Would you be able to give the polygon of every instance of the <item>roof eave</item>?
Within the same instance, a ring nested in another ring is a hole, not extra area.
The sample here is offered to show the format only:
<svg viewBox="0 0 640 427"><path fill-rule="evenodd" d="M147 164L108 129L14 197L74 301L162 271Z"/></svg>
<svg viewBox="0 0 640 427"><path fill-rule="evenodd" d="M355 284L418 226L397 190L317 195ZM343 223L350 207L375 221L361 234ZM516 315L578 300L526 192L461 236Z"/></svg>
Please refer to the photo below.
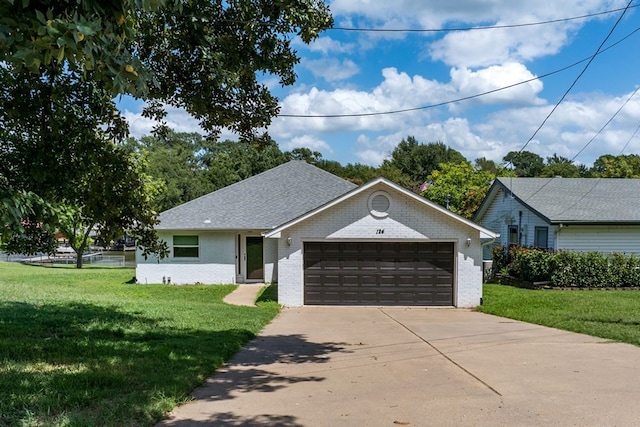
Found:
<svg viewBox="0 0 640 427"><path fill-rule="evenodd" d="M274 238L284 230L343 201L371 188L376 185L382 183L407 196L438 211L443 214L472 228L477 230L485 238L496 238L500 235L479 225L474 222L454 213L435 203L404 188L384 178L380 177L352 190L322 206L313 210L298 218L282 225L268 232L262 234L268 238Z"/></svg>

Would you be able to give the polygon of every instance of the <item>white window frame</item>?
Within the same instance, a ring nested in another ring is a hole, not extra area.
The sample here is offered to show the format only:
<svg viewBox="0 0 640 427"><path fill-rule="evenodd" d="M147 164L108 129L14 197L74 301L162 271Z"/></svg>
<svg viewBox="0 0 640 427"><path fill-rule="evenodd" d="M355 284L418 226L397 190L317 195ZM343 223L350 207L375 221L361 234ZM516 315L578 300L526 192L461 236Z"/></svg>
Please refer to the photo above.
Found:
<svg viewBox="0 0 640 427"><path fill-rule="evenodd" d="M198 259L200 254L199 237L198 235L172 235L172 257L178 259ZM181 248L196 248L197 255L195 256L176 255L176 250ZM196 242L195 244L191 243L192 244L176 244L176 238L185 238L183 237L195 238Z"/></svg>

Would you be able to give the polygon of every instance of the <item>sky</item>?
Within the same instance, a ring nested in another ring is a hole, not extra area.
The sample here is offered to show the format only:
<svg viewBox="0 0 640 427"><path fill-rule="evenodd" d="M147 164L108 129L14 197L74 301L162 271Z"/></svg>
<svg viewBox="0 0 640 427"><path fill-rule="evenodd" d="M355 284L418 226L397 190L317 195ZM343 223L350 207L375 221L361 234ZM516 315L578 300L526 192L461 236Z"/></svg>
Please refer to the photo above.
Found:
<svg viewBox="0 0 640 427"><path fill-rule="evenodd" d="M322 153L324 159L379 166L401 140L413 135L419 143L441 142L461 152L469 161L482 157L499 162L510 151L528 150L545 158L556 154L589 166L602 154L640 154L640 0L634 0L623 15L629 0L455 0L334 0L328 1L335 25L310 45L293 40L301 62L296 66L297 84L283 88L274 77L265 76L263 81L280 100L280 114L267 130L283 151L303 146ZM149 133L154 124L141 117L142 102L123 98L118 105L130 124L131 136L139 137ZM169 108L168 125L178 132L199 131L198 123L185 112ZM366 31L371 29L412 31ZM235 137L223 132L222 139Z"/></svg>

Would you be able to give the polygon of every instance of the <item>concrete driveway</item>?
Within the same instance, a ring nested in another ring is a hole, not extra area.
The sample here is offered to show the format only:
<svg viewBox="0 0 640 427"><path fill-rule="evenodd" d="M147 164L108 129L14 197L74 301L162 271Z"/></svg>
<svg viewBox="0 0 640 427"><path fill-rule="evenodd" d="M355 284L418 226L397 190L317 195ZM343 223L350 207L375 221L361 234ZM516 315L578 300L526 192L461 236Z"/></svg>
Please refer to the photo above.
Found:
<svg viewBox="0 0 640 427"><path fill-rule="evenodd" d="M451 309L306 307L286 310L254 340L194 393L195 401L177 409L161 426L202 426L217 425L240 426L435 426L441 425L506 426L542 425L547 426L631 426L640 424L640 348L465 310Z"/></svg>

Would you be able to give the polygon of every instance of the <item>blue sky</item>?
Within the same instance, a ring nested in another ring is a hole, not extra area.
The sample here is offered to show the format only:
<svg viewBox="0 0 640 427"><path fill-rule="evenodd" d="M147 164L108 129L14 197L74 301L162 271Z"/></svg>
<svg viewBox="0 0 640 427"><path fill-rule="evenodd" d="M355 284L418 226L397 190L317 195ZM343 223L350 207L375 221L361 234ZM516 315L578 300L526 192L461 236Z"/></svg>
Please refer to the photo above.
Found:
<svg viewBox="0 0 640 427"><path fill-rule="evenodd" d="M622 10L581 19L565 19L626 8L629 0L542 1L538 0L458 0L454 2L438 0L331 0L329 4L335 20L335 29L327 31L311 45L294 42L302 62L297 66L298 81L293 87L280 88L275 79L266 76L264 81L281 100L281 114L311 116L380 113L428 106L475 95L532 79L529 83L465 101L403 113L356 117L277 117L268 130L283 151L303 146L322 152L325 159L378 166L402 139L411 136L423 143L441 141L472 160L482 156L499 162L508 151L520 150L531 137L557 102L584 69L586 62L545 78L537 78L592 56L621 16ZM640 1L634 0L603 47L626 39L595 58L567 96L526 148L544 157L559 154L589 166L602 154L640 154L640 132L634 135L640 123L640 91L628 99L640 85ZM138 137L148 133L153 124L140 116L141 103L125 99L119 105L130 123L132 135ZM337 28L423 30L536 23L545 21L560 21L548 24L464 31L387 32L345 31ZM167 122L177 131L198 131L197 122L180 110L170 109ZM624 106L607 127L593 138L626 102Z"/></svg>

